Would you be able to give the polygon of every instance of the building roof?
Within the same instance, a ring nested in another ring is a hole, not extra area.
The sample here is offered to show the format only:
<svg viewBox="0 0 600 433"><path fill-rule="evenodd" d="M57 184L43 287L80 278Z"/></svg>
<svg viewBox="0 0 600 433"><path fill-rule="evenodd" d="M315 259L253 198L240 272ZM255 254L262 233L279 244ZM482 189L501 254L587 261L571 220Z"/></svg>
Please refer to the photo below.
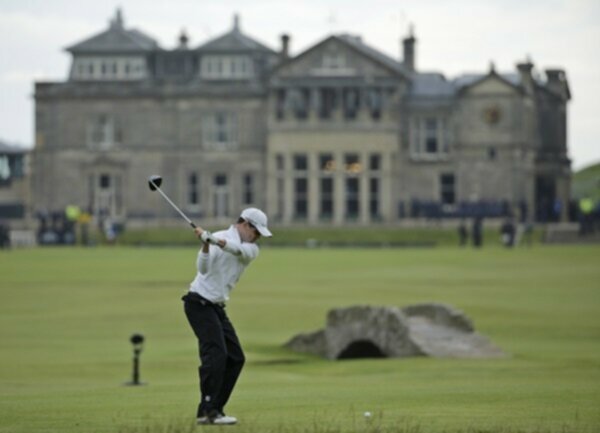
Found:
<svg viewBox="0 0 600 433"><path fill-rule="evenodd" d="M74 54L79 53L110 53L141 52L150 51L160 47L158 43L151 37L135 29L126 29L125 27L120 9L117 9L115 17L111 22L108 29L81 42L67 48L66 50Z"/></svg>
<svg viewBox="0 0 600 433"><path fill-rule="evenodd" d="M209 41L197 48L200 51L225 53L229 52L252 51L257 51L266 52L271 54L275 54L274 50L242 33L240 28L238 15L235 15L232 30L223 35Z"/></svg>
<svg viewBox="0 0 600 433"><path fill-rule="evenodd" d="M463 88L471 85L486 78L490 73L469 73L458 76L453 81L452 79L452 83L457 91ZM513 86L517 87L521 85L521 78L519 74L515 73L497 73L496 75L504 81Z"/></svg>
<svg viewBox="0 0 600 433"><path fill-rule="evenodd" d="M393 70L404 75L408 73L403 63L398 61L376 49L364 43L361 38L362 37L348 34L340 34L333 37L344 42L352 47L366 56L375 60Z"/></svg>
<svg viewBox="0 0 600 433"><path fill-rule="evenodd" d="M435 72L428 72L424 73L416 73L412 75L412 78L408 89L409 95L416 97L446 97L453 96L456 90L452 82L447 81L443 74Z"/></svg>
<svg viewBox="0 0 600 433"><path fill-rule="evenodd" d="M0 154L25 154L29 152L30 150L19 145L15 144L9 143L0 139Z"/></svg>

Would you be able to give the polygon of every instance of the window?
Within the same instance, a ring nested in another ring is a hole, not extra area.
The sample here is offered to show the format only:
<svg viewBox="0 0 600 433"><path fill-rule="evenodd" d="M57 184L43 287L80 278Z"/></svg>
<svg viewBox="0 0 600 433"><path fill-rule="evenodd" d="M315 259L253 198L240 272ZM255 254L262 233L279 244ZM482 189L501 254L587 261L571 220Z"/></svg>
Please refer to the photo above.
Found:
<svg viewBox="0 0 600 433"><path fill-rule="evenodd" d="M294 181L294 217L298 219L306 219L308 212L308 202L307 198L308 188L308 178L295 178Z"/></svg>
<svg viewBox="0 0 600 433"><path fill-rule="evenodd" d="M293 158L294 164L294 170L299 171L307 171L308 167L308 160L306 155L304 154L295 154Z"/></svg>
<svg viewBox="0 0 600 433"><path fill-rule="evenodd" d="M337 52L329 52L324 54L322 64L324 69L340 69L346 67L346 59L343 53Z"/></svg>
<svg viewBox="0 0 600 433"><path fill-rule="evenodd" d="M438 137L437 120L434 118L425 118L425 149L426 153L434 154L438 152Z"/></svg>
<svg viewBox="0 0 600 433"><path fill-rule="evenodd" d="M249 205L254 203L254 176L248 173L243 176L242 191L242 201L244 205Z"/></svg>
<svg viewBox="0 0 600 433"><path fill-rule="evenodd" d="M455 204L455 178L454 174L441 174L440 179L440 186L441 200L442 204L450 205Z"/></svg>
<svg viewBox="0 0 600 433"><path fill-rule="evenodd" d="M205 146L210 149L221 150L235 149L238 145L237 140L237 119L235 113L225 112L216 112L214 113L209 113L203 117L203 141Z"/></svg>
<svg viewBox="0 0 600 433"><path fill-rule="evenodd" d="M359 215L360 208L359 195L359 179L354 177L346 178L346 215L347 219L357 219Z"/></svg>
<svg viewBox="0 0 600 433"><path fill-rule="evenodd" d="M439 159L445 159L448 152L448 135L445 118L437 117L427 116L429 117L417 117L412 119L410 125L410 141L411 157L414 159L430 160Z"/></svg>
<svg viewBox="0 0 600 433"><path fill-rule="evenodd" d="M91 178L93 205L97 212L103 215L113 217L121 215L123 210L122 189L122 178L120 174L112 172L100 172Z"/></svg>
<svg viewBox="0 0 600 433"><path fill-rule="evenodd" d="M296 118L302 120L308 118L309 93L309 89L303 88L296 89L292 89L288 91L289 102L292 109L294 113Z"/></svg>
<svg viewBox="0 0 600 433"><path fill-rule="evenodd" d="M359 106L359 93L358 89L354 88L348 88L343 90L344 115L344 119L355 119Z"/></svg>
<svg viewBox="0 0 600 433"><path fill-rule="evenodd" d="M379 120L381 116L383 103L382 92L381 88L372 88L367 93L367 105L370 111L371 116L373 120Z"/></svg>
<svg viewBox="0 0 600 433"><path fill-rule="evenodd" d="M332 115L333 111L336 107L337 103L336 90L332 88L324 88L319 90L318 95L318 111L320 119L330 119Z"/></svg>
<svg viewBox="0 0 600 433"><path fill-rule="evenodd" d="M110 181L111 179L109 175L107 174L101 174L100 177L100 188L102 189L106 189L110 188Z"/></svg>
<svg viewBox="0 0 600 433"><path fill-rule="evenodd" d="M329 177L325 177L320 179L320 207L319 211L321 219L329 219L333 217L333 213L334 187L333 179Z"/></svg>
<svg viewBox="0 0 600 433"><path fill-rule="evenodd" d="M321 172L327 173L331 173L335 171L335 163L334 156L330 153L324 153L319 155L319 165Z"/></svg>
<svg viewBox="0 0 600 433"><path fill-rule="evenodd" d="M200 191L199 178L197 173L191 173L188 177L188 204L192 207L196 207L200 205Z"/></svg>
<svg viewBox="0 0 600 433"><path fill-rule="evenodd" d="M381 155L379 154L371 154L370 156L369 163L369 167L370 171L379 171L381 168Z"/></svg>
<svg viewBox="0 0 600 433"><path fill-rule="evenodd" d="M202 58L201 63L200 72L203 79L216 80L224 80L245 79L253 77L253 64L250 57L243 55L207 55Z"/></svg>
<svg viewBox="0 0 600 433"><path fill-rule="evenodd" d="M114 118L105 114L101 114L89 121L87 129L87 140L88 146L95 149L106 150L121 142L121 135L119 126Z"/></svg>
<svg viewBox="0 0 600 433"><path fill-rule="evenodd" d="M362 166L360 162L359 155L357 154L346 154L345 157L345 168L347 173L350 174L357 174L361 172L362 170Z"/></svg>
<svg viewBox="0 0 600 433"><path fill-rule="evenodd" d="M371 218L376 219L380 218L379 203L379 194L380 182L378 178L370 178L370 187L369 210Z"/></svg>
<svg viewBox="0 0 600 433"><path fill-rule="evenodd" d="M219 173L214 176L213 183L213 212L215 217L219 218L223 218L229 216L229 198L228 181L227 174Z"/></svg>

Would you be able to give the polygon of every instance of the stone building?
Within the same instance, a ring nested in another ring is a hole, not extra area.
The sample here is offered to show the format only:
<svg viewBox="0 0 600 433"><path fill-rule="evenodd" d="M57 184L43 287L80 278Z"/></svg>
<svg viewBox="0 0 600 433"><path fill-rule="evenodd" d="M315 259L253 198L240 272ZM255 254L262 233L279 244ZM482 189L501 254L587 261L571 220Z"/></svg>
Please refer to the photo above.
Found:
<svg viewBox="0 0 600 433"><path fill-rule="evenodd" d="M4 142L0 140L0 224L5 224L14 228L22 228L26 226L29 221L31 216L29 212L31 205L29 162L29 151L17 146Z"/></svg>
<svg viewBox="0 0 600 433"><path fill-rule="evenodd" d="M487 72L448 79L442 74L417 70L415 38L412 33L403 40L403 59L393 59L352 35L332 35L292 58L289 54L290 37L284 34L277 52L243 33L237 15L230 31L197 47L188 47L188 37L182 32L176 49L162 49L156 41L140 31L127 28L119 11L106 30L68 48L73 60L67 81L35 84L36 144L33 156L33 197L37 206L56 209L71 204L92 208L96 216L108 216L135 225L157 222L173 223L178 216L148 191L146 178L153 173L164 176L164 190L186 213L208 224L232 220L244 206L261 206L278 224L392 224L409 217L503 216L517 210L528 219L550 219L556 203L569 201L570 163L567 157L566 110L570 94L564 70L547 70L543 79L535 73L531 60L518 64L514 73L499 73L492 64Z"/></svg>

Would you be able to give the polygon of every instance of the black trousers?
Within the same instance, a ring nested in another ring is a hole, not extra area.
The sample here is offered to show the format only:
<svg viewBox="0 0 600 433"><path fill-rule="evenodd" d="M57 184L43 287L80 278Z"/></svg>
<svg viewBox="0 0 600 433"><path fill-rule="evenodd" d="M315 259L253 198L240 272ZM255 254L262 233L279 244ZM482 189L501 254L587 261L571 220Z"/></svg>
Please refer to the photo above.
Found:
<svg viewBox="0 0 600 433"><path fill-rule="evenodd" d="M201 364L199 370L201 399L197 411L197 417L214 414L216 412L223 413L223 409L227 403L243 367L245 360L244 354L234 328L227 316L224 307L213 304L193 293L188 293L183 297L185 314L199 342L199 351Z"/></svg>

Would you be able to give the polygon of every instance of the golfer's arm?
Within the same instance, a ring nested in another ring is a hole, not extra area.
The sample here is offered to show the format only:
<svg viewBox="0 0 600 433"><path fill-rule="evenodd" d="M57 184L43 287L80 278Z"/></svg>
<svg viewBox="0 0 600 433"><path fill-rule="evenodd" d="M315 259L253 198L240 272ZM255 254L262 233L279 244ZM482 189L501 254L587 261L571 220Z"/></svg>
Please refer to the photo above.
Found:
<svg viewBox="0 0 600 433"><path fill-rule="evenodd" d="M209 266L209 244L204 242L203 241L202 248L198 254L197 261L197 267L198 271L202 274L206 274L208 270ZM199 238L204 230L200 227L195 227L194 231Z"/></svg>
<svg viewBox="0 0 600 433"><path fill-rule="evenodd" d="M202 248L198 254L197 261L197 267L198 271L202 274L206 274L208 272L209 266L209 245L206 243L204 243Z"/></svg>
<svg viewBox="0 0 600 433"><path fill-rule="evenodd" d="M218 244L224 251L236 256L240 257L241 260L245 262L250 262L258 256L258 248L255 244L251 243L240 243L233 241L229 240L219 239Z"/></svg>

